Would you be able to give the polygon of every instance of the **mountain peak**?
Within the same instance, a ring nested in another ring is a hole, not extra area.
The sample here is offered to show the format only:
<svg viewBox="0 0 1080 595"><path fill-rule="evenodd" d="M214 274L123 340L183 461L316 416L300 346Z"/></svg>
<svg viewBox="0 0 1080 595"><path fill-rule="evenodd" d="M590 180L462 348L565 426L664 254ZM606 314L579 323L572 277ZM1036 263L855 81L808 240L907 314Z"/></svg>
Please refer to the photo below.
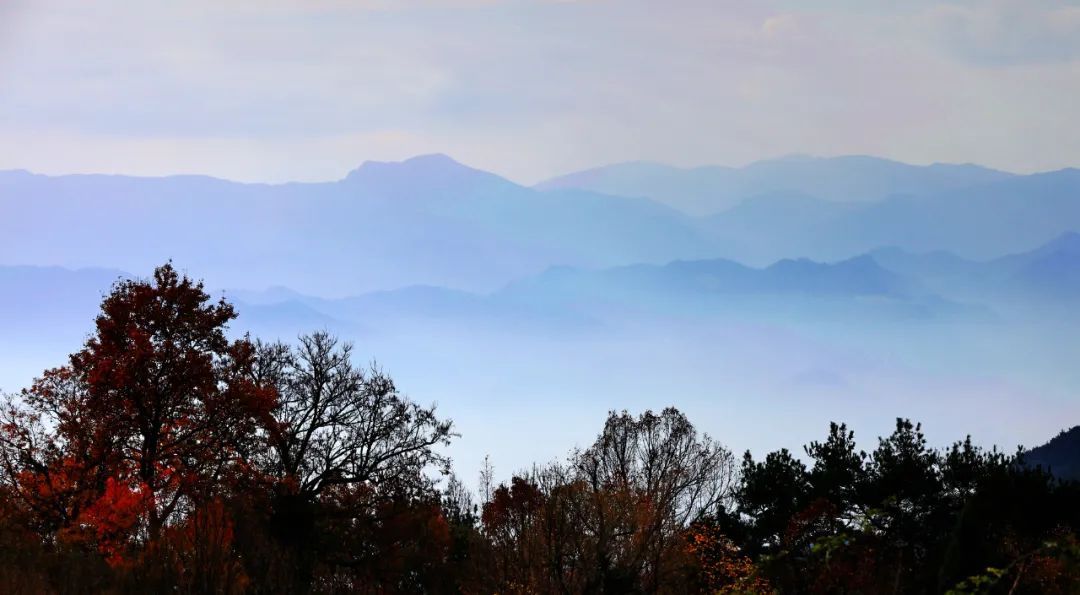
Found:
<svg viewBox="0 0 1080 595"><path fill-rule="evenodd" d="M399 161L376 161L372 160L364 161L360 166L349 173L347 177L352 177L372 171L399 170L426 170L430 171L473 170L445 154L439 153L433 153L419 155Z"/></svg>
<svg viewBox="0 0 1080 595"><path fill-rule="evenodd" d="M443 153L431 153L418 155L407 159L402 162L404 164L410 164L415 166L438 167L454 167L467 168L456 160L449 156Z"/></svg>
<svg viewBox="0 0 1080 595"><path fill-rule="evenodd" d="M448 187L464 183L469 184L481 182L511 184L497 175L467 166L444 154L434 153L416 156L402 161L381 162L377 161L366 161L359 167L348 174L344 181L379 188L421 187L428 188Z"/></svg>

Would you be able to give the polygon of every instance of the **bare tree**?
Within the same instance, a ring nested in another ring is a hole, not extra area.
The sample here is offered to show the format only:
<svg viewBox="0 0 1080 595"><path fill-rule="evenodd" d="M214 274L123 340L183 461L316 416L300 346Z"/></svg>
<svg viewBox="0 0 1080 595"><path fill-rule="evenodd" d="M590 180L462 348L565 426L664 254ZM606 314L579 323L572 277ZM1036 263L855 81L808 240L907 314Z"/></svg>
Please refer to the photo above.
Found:
<svg viewBox="0 0 1080 595"><path fill-rule="evenodd" d="M672 407L658 414L648 411L635 418L627 412L610 414L603 431L593 446L575 455L574 464L579 480L587 485L593 504L589 515L581 519L595 537L595 558L604 589L619 588L626 581L633 581L652 593L657 590L673 567L665 560L673 542L687 525L711 511L729 494L734 474L734 461L732 453L706 435L699 435L686 416Z"/></svg>
<svg viewBox="0 0 1080 595"><path fill-rule="evenodd" d="M715 507L730 490L734 469L734 459L729 451L706 435L699 435L686 416L670 406L658 414L648 410L636 418L626 412L610 413L603 431L593 446L576 455L576 466L580 474L596 489L629 489L647 498L666 512L667 521L682 527Z"/></svg>
<svg viewBox="0 0 1080 595"><path fill-rule="evenodd" d="M631 592L679 592L686 583L685 535L688 526L710 512L730 494L735 470L733 455L706 435L699 435L685 416L672 407L658 414L648 411L636 418L626 412L610 414L602 433L590 448L572 453L567 465L554 463L514 479L510 486L500 485L484 505L484 529L497 553L495 570L503 584L526 591L572 593Z"/></svg>
<svg viewBox="0 0 1080 595"><path fill-rule="evenodd" d="M376 368L366 369L355 366L351 360L352 346L324 332L300 336L298 346L292 347L278 343L257 345L256 380L277 387L278 400L267 435L273 461L268 462L272 472L282 479L295 482L299 494L314 496L331 486L366 484L375 489L406 489L425 482L424 473L431 468L446 472L450 461L435 448L447 444L454 435L451 422L437 418L434 407L425 408L399 394L391 378Z"/></svg>

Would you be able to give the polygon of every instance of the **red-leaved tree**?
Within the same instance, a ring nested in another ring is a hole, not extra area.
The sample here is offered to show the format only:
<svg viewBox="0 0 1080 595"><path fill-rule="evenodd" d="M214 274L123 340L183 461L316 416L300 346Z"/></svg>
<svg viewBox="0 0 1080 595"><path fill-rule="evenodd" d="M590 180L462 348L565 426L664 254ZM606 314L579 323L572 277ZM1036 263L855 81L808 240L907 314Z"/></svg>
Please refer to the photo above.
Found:
<svg viewBox="0 0 1080 595"><path fill-rule="evenodd" d="M2 464L20 499L37 515L40 527L58 538L93 543L116 562L134 541L156 539L164 528L195 508L195 504L229 489L232 481L248 473L245 445L266 421L275 403L275 391L253 383L250 368L255 351L247 340L230 341L225 334L227 323L236 316L230 304L213 301L202 287L167 264L156 269L152 280L120 280L103 302L94 333L64 367L47 371L32 387L4 406Z"/></svg>

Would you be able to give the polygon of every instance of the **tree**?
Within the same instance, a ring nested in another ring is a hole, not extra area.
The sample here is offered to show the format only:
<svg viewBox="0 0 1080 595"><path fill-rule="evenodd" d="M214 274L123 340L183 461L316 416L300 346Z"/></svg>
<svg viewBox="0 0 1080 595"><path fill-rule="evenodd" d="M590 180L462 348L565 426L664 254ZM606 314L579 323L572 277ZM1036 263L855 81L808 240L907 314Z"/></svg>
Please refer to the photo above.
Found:
<svg viewBox="0 0 1080 595"><path fill-rule="evenodd" d="M686 417L675 408L667 408L658 415L649 410L635 418L626 412L609 414L603 431L593 446L577 454L574 464L579 477L590 489L595 512L587 521L596 538L596 558L605 590L622 580L655 591L672 569L665 564L664 556L684 528L718 505L728 494L734 472L732 454L706 435L700 436Z"/></svg>
<svg viewBox="0 0 1080 595"><path fill-rule="evenodd" d="M769 454L761 464L754 461L749 451L744 454L740 476L741 480L735 494L738 511L750 519L750 549L755 552L764 551L775 553L779 548L792 518L808 504L809 484L805 465L794 458L786 448Z"/></svg>
<svg viewBox="0 0 1080 595"><path fill-rule="evenodd" d="M544 532L544 517L552 511L544 509L548 500L539 486L528 479L520 477L513 477L510 486L501 485L494 490L490 500L484 505L481 519L487 535L497 555L495 566L499 571L501 583L510 591L523 591L536 590L538 583L545 580L547 576L537 576L539 569L541 575L546 565L546 547L549 543Z"/></svg>
<svg viewBox="0 0 1080 595"><path fill-rule="evenodd" d="M278 398L263 433L264 447L258 458L261 471L274 482L272 523L277 537L293 552L298 569L297 582L307 584L317 572L329 573L334 584L380 584L385 589L407 589L419 579L404 574L427 567L414 558L407 564L408 552L439 552L443 557L449 547L449 526L442 516L431 471L449 473L449 459L436 449L449 444L454 435L452 421L439 419L434 407L424 407L399 394L391 378L376 368L364 369L352 364L352 347L323 331L301 336L296 347L278 343L257 343L251 380L254 384L274 387ZM396 567L401 575L386 574Z"/></svg>
<svg viewBox="0 0 1080 595"><path fill-rule="evenodd" d="M812 442L804 448L805 453L814 462L808 476L811 498L825 498L836 506L843 514L857 504L861 492L865 489L867 478L865 466L866 454L857 450L854 438L854 432L848 430L845 424L830 423L829 435L824 442Z"/></svg>
<svg viewBox="0 0 1080 595"><path fill-rule="evenodd" d="M133 539L155 540L166 525L231 484L224 480L247 472L248 466L240 455L258 426L265 423L274 405L274 391L252 381L253 346L246 340L228 341L224 332L236 313L224 300L213 303L201 284L193 281L167 264L156 269L152 280L119 281L103 301L95 332L65 366L49 371L4 408L3 467L19 498L38 513L42 526L63 536L93 542L109 554L118 557Z"/></svg>
<svg viewBox="0 0 1080 595"><path fill-rule="evenodd" d="M278 396L267 431L267 442L273 453L267 469L283 481L293 484L298 494L313 498L332 485L365 484L377 490L412 490L430 487L424 480L424 472L431 468L448 473L450 461L435 448L448 445L454 435L452 422L437 417L434 407L425 408L399 394L391 378L377 369L365 370L354 365L351 360L352 346L324 332L301 336L296 348L281 344L258 344L253 379L255 383L275 386Z"/></svg>
<svg viewBox="0 0 1080 595"><path fill-rule="evenodd" d="M551 464L496 488L483 509L484 530L493 546L501 584L495 589L513 592L609 593L620 592L680 592L685 590L693 558L686 548L685 535L688 526L716 507L728 494L734 471L730 452L704 435L699 435L683 414L671 407L658 414L648 411L636 417L626 412L611 412L599 437L589 449L573 452L567 465Z"/></svg>

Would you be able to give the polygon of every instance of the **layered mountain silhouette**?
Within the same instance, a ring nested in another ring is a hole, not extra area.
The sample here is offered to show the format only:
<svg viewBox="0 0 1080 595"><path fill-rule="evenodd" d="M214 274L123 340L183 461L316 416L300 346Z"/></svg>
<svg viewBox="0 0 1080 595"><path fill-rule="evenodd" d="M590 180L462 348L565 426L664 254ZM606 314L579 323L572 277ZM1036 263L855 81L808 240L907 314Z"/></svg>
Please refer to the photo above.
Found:
<svg viewBox="0 0 1080 595"><path fill-rule="evenodd" d="M311 288L321 293L349 293L414 284L427 284L470 289L494 288L512 278L538 272L554 264L606 266L636 262L659 262L681 257L706 257L719 249L686 215L648 200L631 200L575 190L541 193L436 155L394 163L367 163L339 182L277 185L243 184L202 177L140 178L92 175L50 177L20 172L0 172L0 251L6 264L54 264L79 267L108 263L129 270L145 270L171 257L221 285L262 286L278 283Z"/></svg>
<svg viewBox="0 0 1080 595"><path fill-rule="evenodd" d="M1067 303L1080 298L1080 234L1069 231L1035 249L986 261L972 261L948 252L913 253L894 247L878 249L870 253L873 258L888 269L911 278L918 278L927 286L943 292L980 295L984 298L997 297L1016 297L1035 300L1039 302L1052 301Z"/></svg>
<svg viewBox="0 0 1080 595"><path fill-rule="evenodd" d="M717 236L725 238L731 247L731 256L739 260L761 264L792 254L823 260L834 260L887 245L917 252L950 251L970 259L985 260L1029 249L1068 231L1080 229L1080 170L1069 169L1050 173L1011 177L1000 181L918 195L895 195L879 201L863 203L838 203L810 197L800 202L799 195L755 197L734 208L705 219L707 227Z"/></svg>
<svg viewBox="0 0 1080 595"><path fill-rule="evenodd" d="M685 196L697 193L728 209L705 216L679 210L642 180L634 197L597 192L628 192L617 185L577 183L585 173L528 188L439 154L388 163L368 162L338 181L322 183L244 184L197 176L150 178L95 175L45 176L19 171L0 172L0 263L87 267L104 265L145 271L171 257L220 286L259 287L282 284L334 297L413 285L427 285L483 293L557 265L587 269L723 258L762 267L791 256L835 263L886 245L914 253L944 251L966 259L987 260L1029 249L1080 226L1080 170L1022 176L966 165L913 166L869 157L820 158L796 157L761 162L742 168L704 168L665 183L671 192ZM1067 263L1048 260L1026 272L1031 284L1056 282ZM631 169L665 181L657 172L684 171L637 163ZM695 176L726 181L697 184Z"/></svg>
<svg viewBox="0 0 1080 595"><path fill-rule="evenodd" d="M579 189L623 196L647 197L696 215L709 215L731 208L748 199L765 194L791 193L811 196L830 201L875 201L894 195L926 194L1009 179L1013 174L972 165L935 164L928 166L916 166L868 156L848 156L828 158L794 155L782 158L756 162L741 168L710 166L694 168L680 168L649 162L621 163L563 175L540 183L536 187L542 189Z"/></svg>
<svg viewBox="0 0 1080 595"><path fill-rule="evenodd" d="M540 276L512 284L500 294L505 295L525 295L536 294L563 299L580 299L586 296L608 297L634 294L683 295L687 294L721 296L745 295L856 296L903 296L906 283L897 275L882 268L868 255L833 264L823 264L804 259L780 261L766 268L756 269L728 260L677 261L664 265L637 265L594 271L561 267L550 270Z"/></svg>
<svg viewBox="0 0 1080 595"><path fill-rule="evenodd" d="M728 313L742 316L809 315L828 314L850 319L951 318L982 313L977 304L965 304L925 291L924 271L910 262L921 262L921 256L899 253L882 265L876 255L866 254L831 264L802 259L785 259L759 269L725 259L679 260L660 265L642 264L605 268L553 267L540 274L521 278L491 292L471 292L442 287L415 285L336 298L314 295L278 285L262 291L224 290L223 295L238 305L241 329L278 331L290 328L334 328L359 335L373 328L438 322L452 325L531 328L586 328L602 320L638 313L706 315ZM131 275L117 270L93 269L70 270L58 267L0 267L0 285L7 328L17 328L19 319L59 320L85 328L100 299L114 281ZM987 264L962 261L974 271Z"/></svg>

